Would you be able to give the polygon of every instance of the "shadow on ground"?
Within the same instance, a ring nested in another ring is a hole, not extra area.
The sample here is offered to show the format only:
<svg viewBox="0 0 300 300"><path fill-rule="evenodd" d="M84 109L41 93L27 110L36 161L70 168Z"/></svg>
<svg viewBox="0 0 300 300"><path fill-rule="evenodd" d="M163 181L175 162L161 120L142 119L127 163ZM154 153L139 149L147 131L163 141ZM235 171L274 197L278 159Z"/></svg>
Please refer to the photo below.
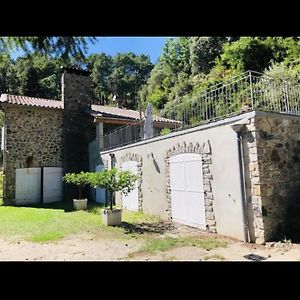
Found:
<svg viewBox="0 0 300 300"><path fill-rule="evenodd" d="M176 226L174 224L170 223L162 222L148 223L142 222L144 223L137 223L135 224L124 222L123 221L121 227L125 229L125 234L140 233L138 234L151 233L155 233L162 234L176 230Z"/></svg>

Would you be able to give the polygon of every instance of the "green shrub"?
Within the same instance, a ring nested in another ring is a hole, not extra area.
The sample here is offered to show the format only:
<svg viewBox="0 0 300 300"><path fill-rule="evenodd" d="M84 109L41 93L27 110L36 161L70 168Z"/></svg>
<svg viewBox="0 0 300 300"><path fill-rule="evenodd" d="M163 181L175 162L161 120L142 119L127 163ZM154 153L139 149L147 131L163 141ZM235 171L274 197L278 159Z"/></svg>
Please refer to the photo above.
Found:
<svg viewBox="0 0 300 300"><path fill-rule="evenodd" d="M134 175L131 171L125 170L127 171L120 171L114 168L108 170L104 170L100 172L92 173L89 174L89 181L91 186L95 188L102 188L106 189L112 193L118 191L122 191L126 195L135 188L135 183L139 176ZM110 197L110 207L112 210L112 197Z"/></svg>
<svg viewBox="0 0 300 300"><path fill-rule="evenodd" d="M78 186L79 194L79 199L83 198L82 197L82 189L86 186L90 184L90 177L92 173L88 172L85 172L81 171L80 173L66 173L63 178L64 181L70 184L76 185Z"/></svg>
<svg viewBox="0 0 300 300"><path fill-rule="evenodd" d="M171 129L168 128L164 128L160 131L160 135L165 135L171 133Z"/></svg>

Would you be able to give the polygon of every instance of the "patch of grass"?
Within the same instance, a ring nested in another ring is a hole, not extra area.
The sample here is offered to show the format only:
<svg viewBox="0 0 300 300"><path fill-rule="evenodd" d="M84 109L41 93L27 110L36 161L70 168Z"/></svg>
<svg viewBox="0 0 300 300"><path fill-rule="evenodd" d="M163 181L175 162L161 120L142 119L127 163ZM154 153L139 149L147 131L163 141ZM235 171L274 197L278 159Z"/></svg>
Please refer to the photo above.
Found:
<svg viewBox="0 0 300 300"><path fill-rule="evenodd" d="M184 238L186 244L190 245L191 246L195 246L203 249L210 250L211 250L218 247L227 247L227 242L225 241L220 240L216 238L197 239L189 237L188 238Z"/></svg>
<svg viewBox="0 0 300 300"><path fill-rule="evenodd" d="M215 238L209 238L203 239L188 237L172 238L174 237L167 237L165 238L148 240L145 244L138 252L149 252L151 253L157 251L164 251L177 247L192 246L199 247L204 249L209 250L219 247L225 247L227 246L227 242L219 240Z"/></svg>
<svg viewBox="0 0 300 300"><path fill-rule="evenodd" d="M52 232L40 233L32 236L31 239L31 241L36 242L44 242L57 240L64 237L64 233L58 231L54 231Z"/></svg>
<svg viewBox="0 0 300 300"><path fill-rule="evenodd" d="M206 256L205 255L204 260L217 260L217 261L221 260L221 261L225 260L225 256L224 258L223 256L218 254L213 254L215 255Z"/></svg>
<svg viewBox="0 0 300 300"><path fill-rule="evenodd" d="M73 234L83 232L95 232L102 224L100 216L83 211L66 212L62 209L52 209L25 207L18 207L0 206L0 236L13 238L16 237L26 240L33 241L45 241L58 239L70 234Z"/></svg>
<svg viewBox="0 0 300 300"><path fill-rule="evenodd" d="M139 223L153 223L161 221L159 217L149 215L139 212L133 212L125 210L123 210L122 213L122 220L125 222L138 224Z"/></svg>
<svg viewBox="0 0 300 300"><path fill-rule="evenodd" d="M24 240L38 242L45 242L59 239L71 234L82 233L90 233L95 234L95 238L125 239L140 238L140 235L135 232L128 234L128 226L135 228L138 224L147 223L151 224L157 222L158 218L143 214L139 212L131 212L123 210L122 218L123 222L123 226L119 227L104 226L102 223L101 210L105 207L96 203L88 203L88 209L84 211L73 211L72 203L62 203L56 203L44 205L38 204L33 207L15 206L0 206L0 236L6 238Z"/></svg>

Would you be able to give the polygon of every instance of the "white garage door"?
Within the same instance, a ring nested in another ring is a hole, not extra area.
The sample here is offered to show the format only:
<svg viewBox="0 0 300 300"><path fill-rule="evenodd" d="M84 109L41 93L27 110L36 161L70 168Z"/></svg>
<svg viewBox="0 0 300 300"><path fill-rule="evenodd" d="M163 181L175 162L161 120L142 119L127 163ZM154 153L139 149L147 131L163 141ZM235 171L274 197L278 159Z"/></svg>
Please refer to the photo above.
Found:
<svg viewBox="0 0 300 300"><path fill-rule="evenodd" d="M138 211L138 192L137 183L135 183L135 189L130 192L127 196L123 194L122 195L122 205L125 209L133 211ZM137 175L137 161L127 161L122 164L122 171L129 170L134 174Z"/></svg>
<svg viewBox="0 0 300 300"><path fill-rule="evenodd" d="M60 167L44 167L43 170L44 171L43 176L43 203L47 203L58 202L63 200L63 169Z"/></svg>
<svg viewBox="0 0 300 300"><path fill-rule="evenodd" d="M204 196L203 185L202 159L200 154L185 153L174 156L170 158L170 173L171 195L171 203L172 217L173 221L196 227L203 229L206 229Z"/></svg>
<svg viewBox="0 0 300 300"><path fill-rule="evenodd" d="M41 203L41 168L24 168L22 169L16 169L16 185L15 196L16 204L22 204Z"/></svg>

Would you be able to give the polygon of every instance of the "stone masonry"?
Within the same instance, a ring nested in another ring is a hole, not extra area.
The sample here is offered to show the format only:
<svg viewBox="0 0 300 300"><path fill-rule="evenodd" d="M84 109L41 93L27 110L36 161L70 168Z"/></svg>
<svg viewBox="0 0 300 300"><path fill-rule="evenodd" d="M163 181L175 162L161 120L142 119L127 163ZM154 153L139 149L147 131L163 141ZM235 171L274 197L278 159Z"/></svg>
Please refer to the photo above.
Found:
<svg viewBox="0 0 300 300"><path fill-rule="evenodd" d="M165 159L166 165L166 172L167 176L166 181L166 187L167 209L169 220L171 220L171 200L170 169L170 165L169 158L175 155L183 153L196 153L202 156L203 182L204 195L207 230L211 232L216 232L216 223L215 216L213 208L213 197L212 186L211 182L213 177L210 171L210 166L212 162L211 157L212 156L210 143L208 139L207 141L201 144L197 143L194 146L191 142L187 145L185 141L181 144L177 144L167 151Z"/></svg>
<svg viewBox="0 0 300 300"><path fill-rule="evenodd" d="M18 168L35 167L56 166L62 166L62 109L31 108L22 106L4 106L5 115L6 137L6 151L4 151L4 166L5 178L4 197L6 204L12 204L15 197L15 170Z"/></svg>
<svg viewBox="0 0 300 300"><path fill-rule="evenodd" d="M259 243L291 237L295 234L294 230L300 226L299 218L300 172L300 121L299 117L285 117L284 115L272 114L268 114L268 116L252 118L246 128L246 130L243 134L244 143L244 156L246 180L249 228L251 241Z"/></svg>
<svg viewBox="0 0 300 300"><path fill-rule="evenodd" d="M95 138L96 132L92 117L87 113L91 108L92 93L91 90L91 80L89 76L89 72L72 68L64 68L62 79L62 98L64 109L60 108L33 107L25 105L3 104L1 106L5 114L5 127L6 132L5 137L6 151L4 151L4 199L7 204L13 204L15 196L15 172L17 168L42 167L52 166L64 168L64 172L78 172L88 170L89 159L88 152L88 143ZM77 196L77 190L74 186L65 184L64 189L65 199L70 199ZM88 197L88 188L85 192Z"/></svg>
<svg viewBox="0 0 300 300"><path fill-rule="evenodd" d="M65 173L71 172L89 171L89 160L88 143L94 139L96 130L92 118L87 113L91 108L92 94L90 73L87 71L66 68L63 70L62 83L62 99L64 103L63 118L63 157L64 155L63 165ZM65 195L66 201L78 197L78 193L76 187L65 183ZM85 190L85 196L88 196L88 189Z"/></svg>

